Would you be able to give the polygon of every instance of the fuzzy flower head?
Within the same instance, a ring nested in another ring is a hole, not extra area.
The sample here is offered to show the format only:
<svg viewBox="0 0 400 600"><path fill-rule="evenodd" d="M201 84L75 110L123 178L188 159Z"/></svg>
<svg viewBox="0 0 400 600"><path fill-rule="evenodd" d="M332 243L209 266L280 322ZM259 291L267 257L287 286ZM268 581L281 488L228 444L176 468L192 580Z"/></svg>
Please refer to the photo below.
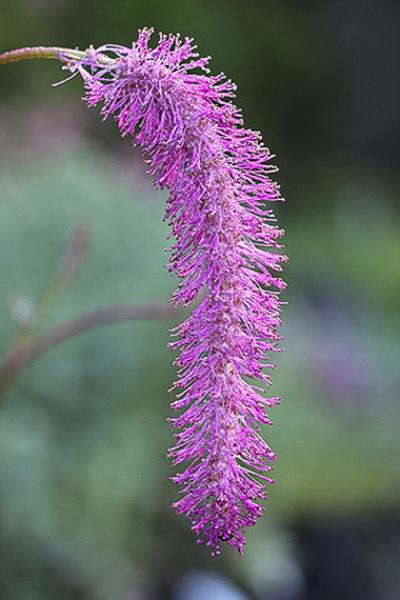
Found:
<svg viewBox="0 0 400 600"><path fill-rule="evenodd" d="M282 233L268 204L280 199L278 187L269 177L277 169L269 164L271 154L261 143L260 134L244 128L241 113L232 102L236 87L222 74L210 76L207 66L210 58L199 58L191 39L160 35L158 45L149 46L152 29L143 29L131 48L108 44L88 52L84 60L68 62L69 70L81 73L85 80L87 105L100 105L103 118L115 118L122 136L129 135L143 153L155 185L170 190L165 213L174 240L170 249L169 269L180 281L171 301L180 306L194 305L190 316L174 330L171 347L178 351L177 366L176 399L171 405L179 414L172 420L177 444L169 451L174 465L182 468L173 478L180 488L180 498L174 505L177 512L189 518L199 543L205 542L218 555L222 541L242 552L246 528L255 524L263 509L260 502L266 498L264 483L274 483L268 475L276 456L259 433L260 425L270 423L265 410L279 402L278 397L265 397L264 390L271 383L264 369L272 367L265 354L277 350L280 302L279 293L285 286L277 274L286 258L279 252Z"/></svg>

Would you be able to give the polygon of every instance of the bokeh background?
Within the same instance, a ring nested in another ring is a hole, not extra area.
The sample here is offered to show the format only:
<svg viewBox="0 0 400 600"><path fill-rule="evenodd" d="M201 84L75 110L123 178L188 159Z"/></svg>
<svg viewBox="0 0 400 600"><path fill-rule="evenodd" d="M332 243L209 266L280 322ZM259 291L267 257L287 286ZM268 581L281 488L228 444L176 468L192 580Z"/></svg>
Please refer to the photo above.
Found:
<svg viewBox="0 0 400 600"><path fill-rule="evenodd" d="M275 426L264 431L279 456L274 487L263 519L250 533L243 558L227 548L219 559L210 558L206 549L195 544L187 523L174 515L169 506L176 496L165 451L173 441L166 419L170 414L168 388L174 377L171 352L165 349L174 320L129 321L97 328L48 351L2 391L0 411L0 597L9 600L348 600L394 600L400 597L399 425L400 249L399 179L400 5L397 0L211 0L193 1L173 0L0 0L0 50L39 44L85 47L110 42L129 44L143 25L196 37L202 55L212 55L214 72L222 70L238 83L238 100L249 126L261 130L280 167L279 180L287 202L278 207L278 219L287 232L286 247L291 259L286 270L285 353L277 357L274 392L284 395L284 403L273 411ZM139 157L128 141L120 139L112 123L102 124L95 110L88 111L79 100L83 90L78 79L54 89L49 84L64 77L57 63L40 61L3 66L0 73L0 350L3 363L17 335L36 335L79 315L110 304L165 301L175 284L164 268L167 231L162 219L165 196L152 190Z"/></svg>

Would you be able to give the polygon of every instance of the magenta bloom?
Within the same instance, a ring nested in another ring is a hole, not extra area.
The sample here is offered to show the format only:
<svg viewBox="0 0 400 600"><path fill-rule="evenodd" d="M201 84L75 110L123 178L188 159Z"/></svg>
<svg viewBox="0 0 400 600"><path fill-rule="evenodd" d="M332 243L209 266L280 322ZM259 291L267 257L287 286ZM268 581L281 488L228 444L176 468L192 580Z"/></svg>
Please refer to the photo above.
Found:
<svg viewBox="0 0 400 600"><path fill-rule="evenodd" d="M280 399L264 397L264 384L271 384L263 369L273 366L267 362L266 353L277 350L280 302L278 297L285 284L275 274L286 259L279 251L282 231L276 227L273 214L266 204L279 199L279 188L268 177L277 169L268 164L271 155L261 142L259 133L244 129L241 114L232 102L235 86L222 75L208 76L208 58L199 58L190 39L180 41L179 36L161 36L155 49L148 46L152 31L144 28L131 48L108 44L93 51L80 63L68 63L71 71L79 70L85 79L87 104L91 106L101 103L103 118L114 117L123 136L130 135L143 152L156 186L170 190L166 213L174 240L168 268L181 280L171 299L178 305L187 306L198 300L190 316L173 332L177 339L170 346L180 352L176 362L178 369L177 398L172 405L180 414L172 420L176 433L176 445L170 452L174 465L183 465L182 471L172 479L181 487L181 499L174 504L177 513L188 515L199 542L206 542L217 555L222 540L242 551L245 529L254 524L263 510L259 501L266 498L263 482L274 483L266 474L276 456L259 434L260 424L270 423L264 408L274 406ZM110 53L118 62L98 67L98 53Z"/></svg>

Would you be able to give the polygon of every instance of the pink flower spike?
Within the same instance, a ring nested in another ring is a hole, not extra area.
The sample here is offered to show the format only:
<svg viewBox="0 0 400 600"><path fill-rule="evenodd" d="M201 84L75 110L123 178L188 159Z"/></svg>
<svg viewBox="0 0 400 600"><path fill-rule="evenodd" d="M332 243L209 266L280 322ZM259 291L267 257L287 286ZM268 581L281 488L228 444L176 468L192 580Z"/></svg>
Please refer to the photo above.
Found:
<svg viewBox="0 0 400 600"><path fill-rule="evenodd" d="M182 471L172 478L180 487L180 499L173 505L178 513L188 516L199 542L211 547L213 555L219 554L222 541L243 552L245 528L253 526L263 510L261 502L266 498L264 483L274 483L267 475L276 456L258 432L261 425L269 422L264 409L279 403L279 397L264 398L264 388L270 382L263 369L271 367L265 354L277 350L280 306L279 294L285 285L277 275L286 259L280 252L282 231L276 225L269 203L280 199L279 188L269 177L277 169L269 164L271 153L262 144L259 133L244 128L241 113L232 102L236 87L222 75L209 76L209 58L199 58L191 39L160 35L158 45L150 47L151 29L142 29L131 48L109 44L91 52L82 60L68 62L69 70L83 74L88 106L101 105L103 118L114 117L122 136L130 135L143 152L155 185L170 190L165 213L174 241L170 249L169 270L181 281L171 299L176 305L187 306L198 300L189 317L175 329L171 347L179 352L177 360L178 379L174 385L178 395L173 407L180 413L172 420L177 444L169 451L174 465L182 465ZM98 52L109 54L116 60L108 64L95 62Z"/></svg>

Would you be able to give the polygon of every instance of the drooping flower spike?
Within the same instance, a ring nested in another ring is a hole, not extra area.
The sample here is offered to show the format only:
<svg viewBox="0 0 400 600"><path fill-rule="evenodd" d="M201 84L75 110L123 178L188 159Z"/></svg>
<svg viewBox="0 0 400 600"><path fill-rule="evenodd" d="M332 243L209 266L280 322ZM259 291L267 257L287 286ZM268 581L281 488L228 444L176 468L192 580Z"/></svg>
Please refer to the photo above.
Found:
<svg viewBox="0 0 400 600"><path fill-rule="evenodd" d="M101 104L103 118L114 117L123 136L131 135L134 143L142 149L155 185L170 190L165 214L175 240L170 250L169 270L181 280L171 299L176 305L187 306L197 301L190 316L175 329L172 347L180 352L177 360L178 378L174 386L177 398L171 405L180 414L171 421L176 432L176 446L169 451L175 465L184 465L173 479L180 487L181 498L173 505L178 513L187 515L199 542L205 542L218 555L223 540L242 553L245 529L255 523L263 509L260 501L266 498L264 484L274 482L267 474L276 456L259 433L260 425L270 422L264 410L280 401L275 397L265 397L263 389L271 384L264 368L271 368L265 354L277 350L280 303L278 294L285 286L277 274L286 258L279 251L281 234L268 203L280 199L278 186L268 178L277 169L269 165L270 153L261 143L260 134L244 128L240 112L232 102L236 86L222 75L210 76L207 66L210 58L199 58L190 39L160 35L158 46L150 47L151 29L142 29L131 48L109 44L89 51L83 59L66 61L70 72L81 72L86 86L86 101L89 106ZM99 53L116 59L99 66Z"/></svg>

